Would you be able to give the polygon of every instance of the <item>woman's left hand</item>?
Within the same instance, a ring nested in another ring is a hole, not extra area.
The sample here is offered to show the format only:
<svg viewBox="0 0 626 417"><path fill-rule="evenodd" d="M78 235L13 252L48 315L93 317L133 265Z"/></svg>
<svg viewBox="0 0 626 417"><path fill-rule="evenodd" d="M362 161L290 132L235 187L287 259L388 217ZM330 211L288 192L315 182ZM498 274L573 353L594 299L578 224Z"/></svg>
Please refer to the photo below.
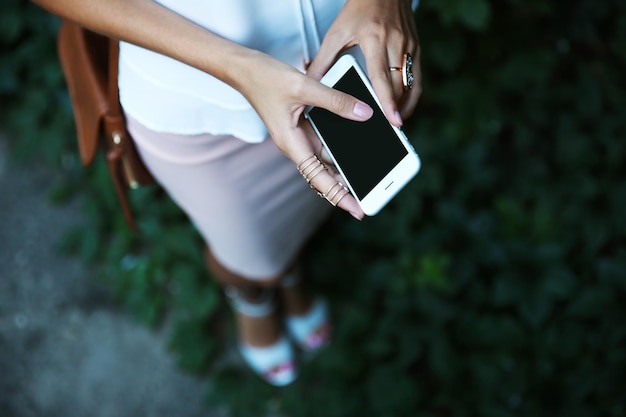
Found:
<svg viewBox="0 0 626 417"><path fill-rule="evenodd" d="M365 57L368 75L388 120L394 125L401 126L404 119L409 117L414 111L422 90L420 61L420 46L410 0L348 0L329 29L315 58L307 70L307 74L319 80L336 60L341 52L355 45L359 45ZM389 67L402 67L405 53L412 55L414 82L411 89L404 89L401 71L391 71Z"/></svg>

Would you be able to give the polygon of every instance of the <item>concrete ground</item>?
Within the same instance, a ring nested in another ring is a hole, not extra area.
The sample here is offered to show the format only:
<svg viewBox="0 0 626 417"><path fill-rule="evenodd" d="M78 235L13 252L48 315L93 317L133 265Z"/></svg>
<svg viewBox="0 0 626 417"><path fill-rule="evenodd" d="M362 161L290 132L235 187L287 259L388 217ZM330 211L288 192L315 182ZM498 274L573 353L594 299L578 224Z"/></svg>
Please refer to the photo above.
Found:
<svg viewBox="0 0 626 417"><path fill-rule="evenodd" d="M0 135L0 417L127 417L174 416L178 417L221 416L226 414L207 408L204 401L208 388L208 381L195 378L180 371L166 350L167 336L164 331L154 332L135 322L113 302L107 290L93 279L92 275L79 260L58 255L54 248L59 239L81 216L78 204L57 207L47 204L47 196L58 177L53 169L40 167L33 163L25 167L13 167L8 164L8 137Z"/></svg>

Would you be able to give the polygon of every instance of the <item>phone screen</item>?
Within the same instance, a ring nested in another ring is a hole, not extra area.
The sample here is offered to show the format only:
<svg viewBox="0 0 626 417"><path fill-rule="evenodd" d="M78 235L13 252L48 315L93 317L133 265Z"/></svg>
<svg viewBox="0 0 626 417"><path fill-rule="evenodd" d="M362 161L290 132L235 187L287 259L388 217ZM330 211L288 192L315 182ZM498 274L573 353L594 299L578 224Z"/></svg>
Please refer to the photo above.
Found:
<svg viewBox="0 0 626 417"><path fill-rule="evenodd" d="M309 115L336 161L351 185L357 197L362 200L408 153L365 85L354 68L350 68L333 87L338 90L349 94L365 102L374 109L374 114L369 120L362 122L347 120L333 113L321 108L314 108L309 111Z"/></svg>

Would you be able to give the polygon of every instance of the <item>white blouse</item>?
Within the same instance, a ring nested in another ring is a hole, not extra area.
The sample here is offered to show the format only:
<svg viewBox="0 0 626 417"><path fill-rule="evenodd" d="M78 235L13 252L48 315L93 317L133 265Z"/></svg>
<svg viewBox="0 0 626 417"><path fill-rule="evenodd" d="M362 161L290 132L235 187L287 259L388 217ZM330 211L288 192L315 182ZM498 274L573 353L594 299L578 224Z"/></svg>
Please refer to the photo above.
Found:
<svg viewBox="0 0 626 417"><path fill-rule="evenodd" d="M120 99L125 112L150 129L157 131L178 134L229 134L251 143L263 142L268 133L262 121L248 102L239 92L214 77L178 61L128 43L121 43L119 74ZM304 62L313 58L319 47L320 42L346 0L230 0L226 1L210 0L156 0L161 4L215 33L242 45L262 51L303 71Z"/></svg>

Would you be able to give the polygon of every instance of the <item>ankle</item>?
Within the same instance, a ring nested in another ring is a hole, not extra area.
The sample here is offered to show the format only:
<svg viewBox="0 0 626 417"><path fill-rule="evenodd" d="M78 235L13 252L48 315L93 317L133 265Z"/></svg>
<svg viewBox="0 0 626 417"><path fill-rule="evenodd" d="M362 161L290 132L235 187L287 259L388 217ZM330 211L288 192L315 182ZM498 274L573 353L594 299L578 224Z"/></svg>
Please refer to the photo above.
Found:
<svg viewBox="0 0 626 417"><path fill-rule="evenodd" d="M239 340L246 345L257 347L262 347L271 345L277 342L281 336L281 328L278 316L274 313L268 316L261 318L253 318L245 316L236 312L236 318Z"/></svg>
<svg viewBox="0 0 626 417"><path fill-rule="evenodd" d="M291 316L301 316L306 314L312 306L313 301L312 297L305 292L301 277L302 277L300 268L294 268L283 280L280 286L281 296L286 313Z"/></svg>
<svg viewBox="0 0 626 417"><path fill-rule="evenodd" d="M245 289L234 287L229 287L225 288L225 292L233 309L238 331L238 335L241 342L249 346L260 347L271 345L278 341L281 335L281 328L279 318L276 312L276 292L274 288L251 287Z"/></svg>
<svg viewBox="0 0 626 417"><path fill-rule="evenodd" d="M225 286L224 291L233 310L242 315L253 318L263 318L273 313L276 308L275 300L276 296L274 288L265 288L258 286L251 285L245 287Z"/></svg>
<svg viewBox="0 0 626 417"><path fill-rule="evenodd" d="M299 316L307 314L312 305L313 299L309 295L305 293L298 287L281 288L281 294L286 314L292 316Z"/></svg>

